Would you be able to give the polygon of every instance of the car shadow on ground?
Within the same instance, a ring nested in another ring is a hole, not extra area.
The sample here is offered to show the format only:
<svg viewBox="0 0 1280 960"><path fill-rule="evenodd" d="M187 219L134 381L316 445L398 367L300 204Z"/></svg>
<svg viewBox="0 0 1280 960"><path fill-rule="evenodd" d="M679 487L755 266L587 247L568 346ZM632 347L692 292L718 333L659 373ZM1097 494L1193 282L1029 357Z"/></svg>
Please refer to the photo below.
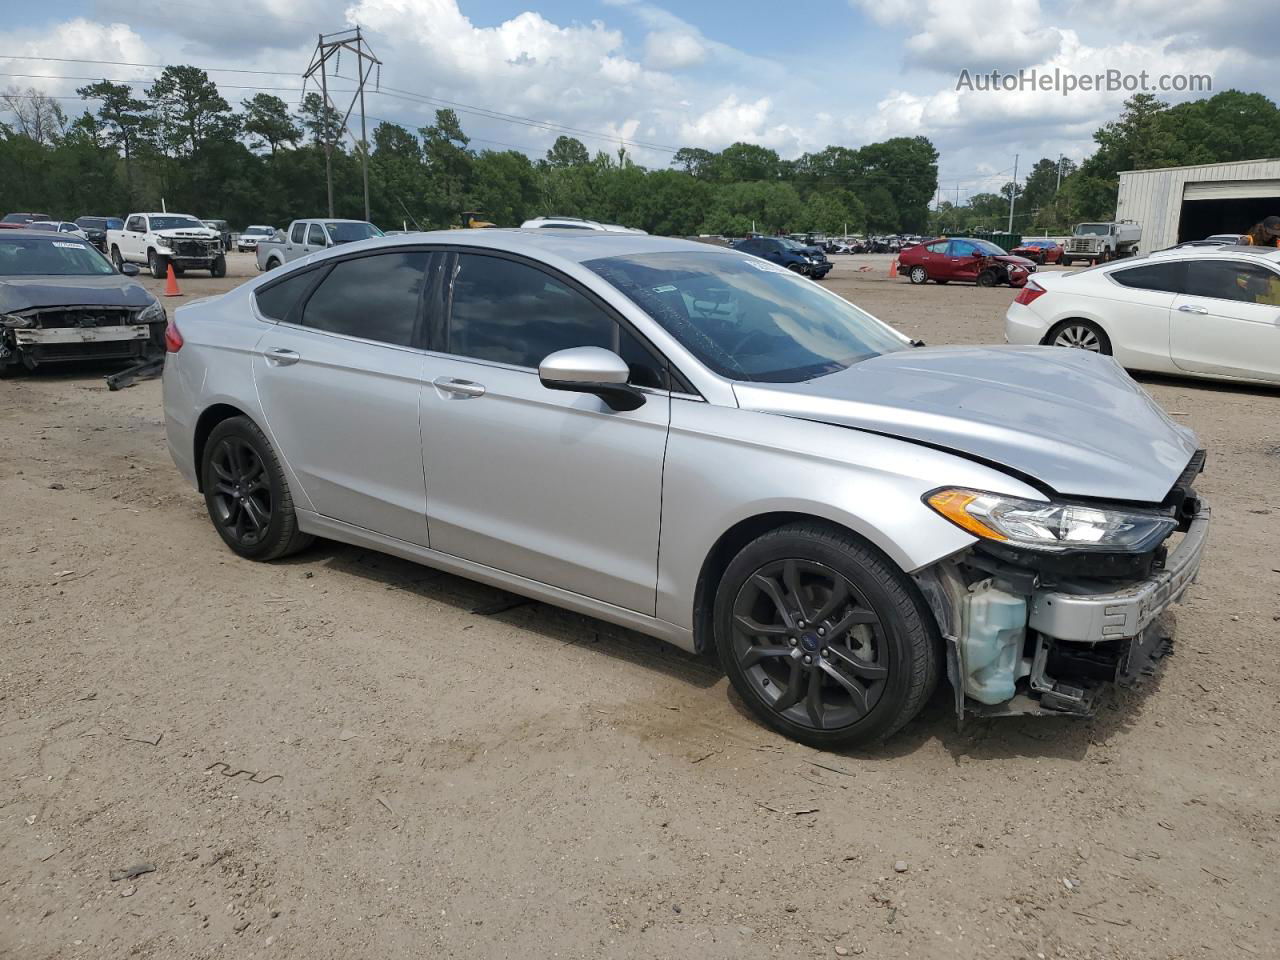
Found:
<svg viewBox="0 0 1280 960"><path fill-rule="evenodd" d="M358 576L383 585L386 590L410 593L427 600L448 605L473 617L478 622L493 620L535 633L549 642L588 648L602 655L643 666L702 689L712 687L724 674L709 658L691 654L671 645L613 624L380 552L320 539L311 549L277 563L303 565L319 562L330 571Z"/></svg>
<svg viewBox="0 0 1280 960"><path fill-rule="evenodd" d="M1272 398L1280 398L1280 385L1273 386L1268 384L1213 380L1184 376L1129 370L1129 375L1145 387L1150 386L1159 386L1168 388L1201 390L1227 396L1237 395L1244 397L1255 395Z"/></svg>
<svg viewBox="0 0 1280 960"><path fill-rule="evenodd" d="M302 566L318 563L332 572L361 577L391 591L405 592L468 614L480 622L490 619L534 633L547 642L581 647L602 655L655 671L711 695L725 673L711 657L687 653L671 645L615 625L383 553L321 539L311 549L277 563ZM898 760L936 742L949 752L957 763L1030 757L1083 761L1105 749L1110 741L1134 725L1147 697L1156 695L1164 668L1135 688L1108 691L1095 717L1085 719L1064 717L967 717L958 729L952 691L944 679L919 715L886 743L875 747L830 752L862 763ZM725 685L730 705L746 724L764 730L733 688ZM786 748L791 742L778 734L777 747Z"/></svg>

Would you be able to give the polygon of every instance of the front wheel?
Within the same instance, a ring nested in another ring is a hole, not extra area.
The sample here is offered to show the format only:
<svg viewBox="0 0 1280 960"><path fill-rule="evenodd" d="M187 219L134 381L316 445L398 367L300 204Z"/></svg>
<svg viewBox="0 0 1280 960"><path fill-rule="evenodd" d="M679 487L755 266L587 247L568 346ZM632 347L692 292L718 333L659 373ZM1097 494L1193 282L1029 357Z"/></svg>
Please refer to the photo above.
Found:
<svg viewBox="0 0 1280 960"><path fill-rule="evenodd" d="M926 269L922 266L915 266L909 269L908 277L911 283L918 285L924 284L929 279Z"/></svg>
<svg viewBox="0 0 1280 960"><path fill-rule="evenodd" d="M110 257L113 266L117 272L120 272L123 266L124 261L117 246L113 245L111 248Z"/></svg>
<svg viewBox="0 0 1280 960"><path fill-rule="evenodd" d="M245 558L262 561L273 560L302 549L311 543L313 537L299 531L293 502L283 470L270 443L260 429L247 417L239 416L222 421L210 432L202 457L202 483L209 515L222 539L236 553Z"/></svg>
<svg viewBox="0 0 1280 960"><path fill-rule="evenodd" d="M994 287L999 282L995 271L987 270L982 272L977 276L976 281L977 285L983 287Z"/></svg>
<svg viewBox="0 0 1280 960"><path fill-rule="evenodd" d="M224 255L218 255L213 261L210 270L211 277L216 278L220 278L225 277L227 270L226 260Z"/></svg>
<svg viewBox="0 0 1280 960"><path fill-rule="evenodd" d="M940 645L935 626L911 582L885 556L845 530L815 522L788 525L758 537L735 557L720 580L715 599L715 643L724 668L742 700L761 720L793 739L821 749L884 741L913 718L937 686Z"/></svg>
<svg viewBox="0 0 1280 960"><path fill-rule="evenodd" d="M147 254L149 270L153 279L163 279L167 276L168 258L160 256L155 250L148 250Z"/></svg>

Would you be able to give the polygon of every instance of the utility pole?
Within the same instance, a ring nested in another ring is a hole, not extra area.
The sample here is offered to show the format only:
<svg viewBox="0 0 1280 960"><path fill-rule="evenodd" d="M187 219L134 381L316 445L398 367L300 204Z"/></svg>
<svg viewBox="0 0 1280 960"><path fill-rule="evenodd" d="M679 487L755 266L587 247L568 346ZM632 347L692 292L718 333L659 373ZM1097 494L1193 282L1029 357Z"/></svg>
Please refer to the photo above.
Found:
<svg viewBox="0 0 1280 960"><path fill-rule="evenodd" d="M1060 154L1057 172L1057 183L1055 189L1055 193L1060 189L1062 178L1062 173L1065 156L1064 154Z"/></svg>
<svg viewBox="0 0 1280 960"><path fill-rule="evenodd" d="M1012 234L1013 230L1014 210L1015 202L1018 190L1017 185L1017 176L1019 155L1015 153L1015 162L1013 172L1013 178L1011 184L1010 205L1009 210L1008 227L1006 232Z"/></svg>
<svg viewBox="0 0 1280 960"><path fill-rule="evenodd" d="M368 147L364 95L366 84L376 69L375 90L380 89L380 72L381 62L373 53L358 26L329 34L320 34L310 63L304 74L304 96L307 82L319 74L323 102L322 127L326 166L326 179L329 216L335 217L331 161L332 152L343 132L350 135L348 121L357 102L360 107L360 137L357 145L361 155L365 220L371 219L368 183ZM343 48L357 56L357 87L339 125L332 128L329 123L329 111L338 112L327 90L327 63L331 57L339 57Z"/></svg>

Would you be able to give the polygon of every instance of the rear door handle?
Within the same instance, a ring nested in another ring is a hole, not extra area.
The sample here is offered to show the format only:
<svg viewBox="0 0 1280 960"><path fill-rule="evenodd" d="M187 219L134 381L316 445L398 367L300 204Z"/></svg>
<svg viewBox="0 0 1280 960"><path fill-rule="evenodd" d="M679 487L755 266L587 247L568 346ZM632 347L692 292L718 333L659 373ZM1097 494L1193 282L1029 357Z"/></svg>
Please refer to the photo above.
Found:
<svg viewBox="0 0 1280 960"><path fill-rule="evenodd" d="M1189 305L1185 304L1179 306L1177 309L1181 312L1203 315L1207 314L1208 310L1204 307L1195 305Z"/></svg>
<svg viewBox="0 0 1280 960"><path fill-rule="evenodd" d="M297 363L301 358L300 354L295 351L283 348L273 348L265 351L264 355L270 365L277 366L287 366Z"/></svg>
<svg viewBox="0 0 1280 960"><path fill-rule="evenodd" d="M483 396L486 388L482 385L471 381L446 377L439 377L432 381L434 386L441 391L462 398L471 398Z"/></svg>

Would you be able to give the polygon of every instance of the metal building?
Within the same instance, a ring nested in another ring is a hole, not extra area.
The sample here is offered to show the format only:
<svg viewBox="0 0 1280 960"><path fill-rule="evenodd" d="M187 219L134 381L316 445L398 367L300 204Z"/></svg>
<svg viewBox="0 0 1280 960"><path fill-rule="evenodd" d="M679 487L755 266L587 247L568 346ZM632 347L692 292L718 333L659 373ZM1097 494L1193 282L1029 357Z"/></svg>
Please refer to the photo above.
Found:
<svg viewBox="0 0 1280 960"><path fill-rule="evenodd" d="M1142 226L1142 236L1139 251L1144 253L1220 233L1243 233L1267 215L1280 215L1280 158L1127 171L1120 174L1116 220L1132 220Z"/></svg>

